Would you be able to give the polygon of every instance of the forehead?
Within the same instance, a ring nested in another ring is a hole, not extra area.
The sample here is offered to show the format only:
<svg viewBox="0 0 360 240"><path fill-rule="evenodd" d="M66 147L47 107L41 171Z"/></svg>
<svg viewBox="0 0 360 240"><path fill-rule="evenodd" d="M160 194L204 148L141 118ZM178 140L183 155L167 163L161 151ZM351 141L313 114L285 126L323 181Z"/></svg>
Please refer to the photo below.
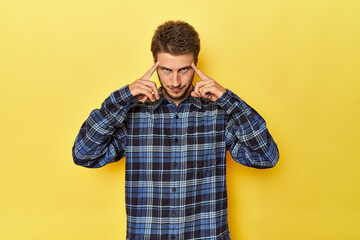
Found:
<svg viewBox="0 0 360 240"><path fill-rule="evenodd" d="M172 55L168 53L160 52L159 54L158 52L157 58L160 67L165 67L171 69L180 69L184 67L190 66L194 61L194 58L192 53L180 55Z"/></svg>

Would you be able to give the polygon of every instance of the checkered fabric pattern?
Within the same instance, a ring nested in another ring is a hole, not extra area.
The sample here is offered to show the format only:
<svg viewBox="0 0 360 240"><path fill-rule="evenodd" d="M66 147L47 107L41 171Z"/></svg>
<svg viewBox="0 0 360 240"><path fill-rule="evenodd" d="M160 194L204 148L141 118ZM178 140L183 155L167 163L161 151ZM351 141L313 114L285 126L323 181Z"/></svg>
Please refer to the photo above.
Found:
<svg viewBox="0 0 360 240"><path fill-rule="evenodd" d="M230 240L227 219L226 158L226 151L229 150L233 159L246 166L258 168L269 168L275 166L279 158L277 146L267 129L264 119L241 99L229 90L215 102L190 96L177 106L161 95L160 101L140 103L131 95L128 85L111 94L104 102L100 109L94 110L82 126L73 146L73 157L76 164L91 168L97 168L126 157L126 186L127 240L195 239L200 240Z"/></svg>

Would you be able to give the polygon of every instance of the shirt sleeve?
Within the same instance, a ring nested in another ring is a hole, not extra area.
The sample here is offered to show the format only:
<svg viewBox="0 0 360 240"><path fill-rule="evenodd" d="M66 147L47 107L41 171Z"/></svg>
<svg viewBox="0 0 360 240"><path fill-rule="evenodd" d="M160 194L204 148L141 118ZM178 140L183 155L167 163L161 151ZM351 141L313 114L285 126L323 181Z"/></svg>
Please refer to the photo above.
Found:
<svg viewBox="0 0 360 240"><path fill-rule="evenodd" d="M265 120L253 109L235 94L228 89L216 102L229 116L229 120L226 124L225 136L227 148L235 161L249 167L260 168L270 168L275 166L279 158L279 154L277 146L267 128Z"/></svg>
<svg viewBox="0 0 360 240"><path fill-rule="evenodd" d="M74 163L78 165L90 168L96 168L101 167L109 163L117 161L125 156L126 142L126 137L127 133L125 120L128 112L134 104L138 101L131 93L128 85L124 87L110 94L110 95L102 104L100 109L96 109L91 112L90 115L81 127L80 131L76 138L72 151Z"/></svg>

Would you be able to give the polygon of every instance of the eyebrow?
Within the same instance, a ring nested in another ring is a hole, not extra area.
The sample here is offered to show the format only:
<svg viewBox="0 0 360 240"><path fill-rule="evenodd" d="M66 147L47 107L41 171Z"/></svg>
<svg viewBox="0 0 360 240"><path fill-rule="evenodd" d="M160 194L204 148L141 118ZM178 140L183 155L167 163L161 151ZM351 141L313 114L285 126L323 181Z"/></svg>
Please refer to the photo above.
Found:
<svg viewBox="0 0 360 240"><path fill-rule="evenodd" d="M163 66L159 66L159 68L172 70L174 70L167 67ZM185 66L178 69L179 70L187 68L188 69L192 67L190 66Z"/></svg>

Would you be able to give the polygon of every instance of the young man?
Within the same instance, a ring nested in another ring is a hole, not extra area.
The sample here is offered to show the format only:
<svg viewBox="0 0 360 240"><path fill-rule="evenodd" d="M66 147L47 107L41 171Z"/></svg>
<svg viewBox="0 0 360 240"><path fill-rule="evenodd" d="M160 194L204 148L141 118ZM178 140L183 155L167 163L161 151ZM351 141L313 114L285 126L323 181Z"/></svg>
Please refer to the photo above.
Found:
<svg viewBox="0 0 360 240"><path fill-rule="evenodd" d="M158 27L153 37L151 48L155 64L143 77L114 92L105 100L100 109L94 110L82 126L73 146L73 157L76 164L91 168L97 168L126 157L126 184L127 240L177 239L230 240L227 219L226 156L227 149L234 160L249 167L262 168L274 167L278 159L278 149L270 134L262 117L235 94L204 74L196 67L200 45L198 34L193 27L183 21L168 21ZM162 87L158 89L155 83L148 80L156 70ZM191 85L195 73L202 79L195 86Z"/></svg>

